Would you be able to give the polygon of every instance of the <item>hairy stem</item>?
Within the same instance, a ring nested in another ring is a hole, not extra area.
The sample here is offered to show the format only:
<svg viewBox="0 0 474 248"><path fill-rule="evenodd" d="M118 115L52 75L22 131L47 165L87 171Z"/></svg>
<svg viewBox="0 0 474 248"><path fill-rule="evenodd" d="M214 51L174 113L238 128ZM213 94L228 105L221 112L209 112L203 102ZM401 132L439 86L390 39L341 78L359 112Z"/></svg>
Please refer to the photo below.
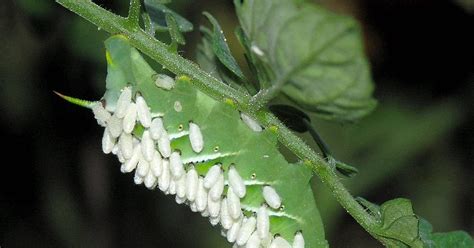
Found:
<svg viewBox="0 0 474 248"><path fill-rule="evenodd" d="M130 3L129 11L127 19L131 26L134 26L139 27L139 21L141 10L141 0L131 0Z"/></svg>
<svg viewBox="0 0 474 248"><path fill-rule="evenodd" d="M329 188L336 199L357 222L374 237L379 239L376 233L379 228L375 219L363 209L341 182L331 166L304 142L292 132L271 113L252 104L251 97L247 94L230 87L201 69L194 63L168 50L166 45L144 31L139 26L138 21L140 5L140 0L131 0L130 16L126 18L116 15L100 7L89 0L56 0L60 4L88 20L102 29L113 34L121 34L128 38L132 45L177 75L186 75L190 77L193 83L198 89L219 101L225 102L232 101L237 109L257 119L263 126L277 130L279 141L305 162L320 178L323 183Z"/></svg>

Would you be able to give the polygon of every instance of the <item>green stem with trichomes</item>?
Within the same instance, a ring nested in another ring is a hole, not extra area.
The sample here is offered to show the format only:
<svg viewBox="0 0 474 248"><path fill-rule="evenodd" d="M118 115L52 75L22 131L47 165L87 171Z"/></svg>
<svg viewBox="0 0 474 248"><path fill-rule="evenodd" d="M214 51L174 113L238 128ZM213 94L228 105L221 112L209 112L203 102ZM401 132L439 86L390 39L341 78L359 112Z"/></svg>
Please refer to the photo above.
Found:
<svg viewBox="0 0 474 248"><path fill-rule="evenodd" d="M200 90L216 100L223 102L232 101L237 109L256 119L266 128L271 128L277 132L279 141L304 161L305 165L310 167L320 178L323 183L330 189L333 195L349 214L368 232L377 239L381 240L376 234L380 228L377 221L357 202L340 181L333 168L301 139L291 131L271 113L252 104L251 96L244 92L236 90L225 84L201 69L194 63L168 50L168 46L146 32L139 26L140 0L131 0L129 17L125 18L114 14L100 7L89 0L57 0L57 2L106 31L113 34L121 34L128 38L131 44L142 52L162 65L167 69L177 75L187 75L192 79L192 83Z"/></svg>

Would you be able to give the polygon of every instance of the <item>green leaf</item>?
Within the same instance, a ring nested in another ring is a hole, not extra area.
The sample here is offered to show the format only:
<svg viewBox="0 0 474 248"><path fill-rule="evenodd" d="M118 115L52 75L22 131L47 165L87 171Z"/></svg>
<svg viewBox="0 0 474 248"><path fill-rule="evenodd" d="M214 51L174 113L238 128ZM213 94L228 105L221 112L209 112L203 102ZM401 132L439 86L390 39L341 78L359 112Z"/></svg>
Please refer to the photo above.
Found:
<svg viewBox="0 0 474 248"><path fill-rule="evenodd" d="M448 248L452 247L461 248L470 248L474 247L474 242L471 236L467 233L463 231L451 231L453 232L441 233L433 233L432 238L435 243L437 248Z"/></svg>
<svg viewBox="0 0 474 248"><path fill-rule="evenodd" d="M63 99L73 104L83 107L88 108L92 108L92 106L94 103L94 102L77 98L76 98L62 94L56 91L53 91L54 93Z"/></svg>
<svg viewBox="0 0 474 248"><path fill-rule="evenodd" d="M470 248L474 247L474 242L470 235L463 231L455 231L443 233L432 233L433 229L431 225L426 219L420 218L419 231L421 240L422 240L426 248L449 248L453 247L460 248Z"/></svg>
<svg viewBox="0 0 474 248"><path fill-rule="evenodd" d="M431 236L432 236L432 226L428 221L423 218L419 217L419 234L420 238L424 244L424 247L427 248L435 248L436 246Z"/></svg>
<svg viewBox="0 0 474 248"><path fill-rule="evenodd" d="M311 3L298 3L286 0L246 0L242 1L234 0L240 23L245 33L251 42L254 55L258 57L261 64L268 65L271 69L270 77L272 82L281 81L285 82L282 91L293 101L307 110L313 111L321 117L340 120L354 120L368 114L376 106L376 101L372 98L373 86L367 60L364 55L360 28L354 20L348 17L337 15Z"/></svg>
<svg viewBox="0 0 474 248"><path fill-rule="evenodd" d="M213 26L213 32L211 33L212 41L212 48L214 53L222 64L237 76L241 79L245 78L239 66L234 57L233 57L229 48L225 37L223 31L215 18L211 14L204 12L203 14L206 16Z"/></svg>
<svg viewBox="0 0 474 248"><path fill-rule="evenodd" d="M166 13L166 21L169 31L172 41L182 45L185 45L185 40L182 34L179 29L178 24L175 18L172 14L168 13Z"/></svg>
<svg viewBox="0 0 474 248"><path fill-rule="evenodd" d="M410 200L401 198L397 198L386 202L382 204L380 209L381 213L381 226L380 230L377 234L385 239L385 243L390 247L423 247L423 243L419 237L418 226L418 218L414 213Z"/></svg>
<svg viewBox="0 0 474 248"><path fill-rule="evenodd" d="M279 234L286 239L291 242L296 232L302 229L307 248L328 247L327 242L324 237L324 231L318 209L317 209L310 183L312 175L311 170L301 164L289 164L278 150L277 134L269 128L260 132L252 131L240 118L240 113L231 105L235 104L230 100L227 104L219 102L196 90L187 76L178 77L174 88L170 90L161 89L156 86L153 79L156 72L149 66L136 49L132 48L125 37L119 35L109 38L106 42L108 68L107 83L107 90L104 96L107 108L113 111L120 91L124 86L128 85L132 87L133 92L139 92L144 97L154 116L161 116L165 127L172 140L171 144L172 148L180 150L182 159L187 170L193 164L200 175L204 176L212 165L216 163L221 163L227 179L227 172L231 164L235 166L247 186L247 194L240 200L245 215L250 216L264 203L262 192L263 185L270 185L275 188L282 200L283 208L271 211L270 223L271 234ZM188 135L188 125L190 121L200 126L204 141L204 150L199 153L192 151ZM180 107L176 108L177 103Z"/></svg>
<svg viewBox="0 0 474 248"><path fill-rule="evenodd" d="M168 28L166 18L166 14L171 14L175 19L180 32L189 32L193 30L193 24L187 20L183 17L167 7L159 0L144 0L145 8L151 19L154 25L154 28L158 31L168 31Z"/></svg>
<svg viewBox="0 0 474 248"><path fill-rule="evenodd" d="M196 58L197 62L203 70L208 72L208 73L224 82L232 87L244 91L246 90L243 87L247 85L241 83L241 80L231 71L224 65L220 61L217 57L214 52L212 42L213 44L212 32L208 28L201 26L200 29L203 37L198 45L197 49Z"/></svg>

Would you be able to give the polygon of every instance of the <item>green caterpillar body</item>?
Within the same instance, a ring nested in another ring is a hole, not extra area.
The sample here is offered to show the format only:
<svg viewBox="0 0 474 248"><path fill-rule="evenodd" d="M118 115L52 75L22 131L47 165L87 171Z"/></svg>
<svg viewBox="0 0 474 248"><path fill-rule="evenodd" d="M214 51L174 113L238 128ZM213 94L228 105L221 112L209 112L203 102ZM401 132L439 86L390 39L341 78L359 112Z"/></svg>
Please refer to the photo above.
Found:
<svg viewBox="0 0 474 248"><path fill-rule="evenodd" d="M108 111L113 112L123 88L131 87L133 95L141 95L149 106L152 117L161 117L165 128L171 140L171 150L180 152L182 162L187 172L193 164L200 177L205 177L212 165L221 164L225 178L225 189L222 197L225 197L229 183L228 172L231 165L235 168L245 184L246 194L240 201L243 215L247 217L255 216L259 208L266 202L262 193L263 186L272 186L281 198L281 205L278 209L268 208L270 219L270 233L274 236L283 238L291 243L297 233L301 231L304 237L305 247L327 247L322 224L309 181L312 176L311 170L301 164L289 164L278 150L276 130L268 128L258 132L254 131L242 121L240 114L233 106L233 102L222 103L211 98L194 88L188 76L177 76L174 87L170 90L157 87L154 79L157 73L150 67L137 50L132 47L124 36L116 35L106 40L108 70L106 91L103 100ZM189 122L199 125L202 134L204 145L202 151L198 152L193 151L189 137ZM132 135L139 141L144 130L143 126L136 125Z"/></svg>

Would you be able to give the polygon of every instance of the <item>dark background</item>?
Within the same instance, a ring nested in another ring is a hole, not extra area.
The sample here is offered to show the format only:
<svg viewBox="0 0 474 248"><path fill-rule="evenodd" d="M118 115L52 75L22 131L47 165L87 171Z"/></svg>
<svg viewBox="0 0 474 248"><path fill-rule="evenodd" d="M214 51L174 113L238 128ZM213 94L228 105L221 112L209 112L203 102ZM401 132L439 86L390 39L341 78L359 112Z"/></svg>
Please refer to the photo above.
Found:
<svg viewBox="0 0 474 248"><path fill-rule="evenodd" d="M104 91L106 71L103 42L108 35L50 0L1 0L0 5L0 127L3 160L0 175L0 247L230 247L208 221L181 205L177 206L172 198L134 185L131 176L119 173L119 163L113 157L101 154L100 141L102 132L89 111L66 103L53 94L53 90L86 99L99 99ZM342 125L319 120L313 120L339 159L359 167L361 172L356 178L343 180L353 193L378 203L397 197L407 197L413 201L415 212L429 220L437 232L464 229L472 235L474 231L474 200L473 193L474 126L473 19L474 5L472 1L386 0L326 0L321 2L335 11L352 15L363 24L367 52L372 64L379 106L375 112L354 125ZM332 247L381 247L348 216L315 178L314 183L315 196L327 228L327 235ZM205 23L201 11L208 10L219 20L230 42L232 50L238 55L242 53L232 34L236 22L231 1L211 0L175 1L171 7L196 24ZM99 2L104 6L123 15L127 12L128 0ZM186 35L188 46L183 48L183 55L192 58L199 34L195 32Z"/></svg>

